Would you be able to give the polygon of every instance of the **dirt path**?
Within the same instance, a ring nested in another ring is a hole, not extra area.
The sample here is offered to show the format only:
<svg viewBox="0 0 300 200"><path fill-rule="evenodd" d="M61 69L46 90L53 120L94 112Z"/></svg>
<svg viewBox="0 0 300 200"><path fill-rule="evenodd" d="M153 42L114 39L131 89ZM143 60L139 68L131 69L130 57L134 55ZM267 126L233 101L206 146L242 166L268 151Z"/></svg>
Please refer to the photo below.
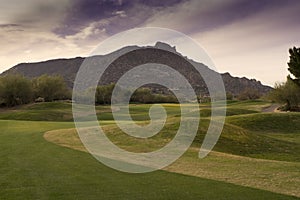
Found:
<svg viewBox="0 0 300 200"><path fill-rule="evenodd" d="M273 104L267 107L262 109L262 112L267 113L276 112L278 107L280 107L280 105L278 104Z"/></svg>

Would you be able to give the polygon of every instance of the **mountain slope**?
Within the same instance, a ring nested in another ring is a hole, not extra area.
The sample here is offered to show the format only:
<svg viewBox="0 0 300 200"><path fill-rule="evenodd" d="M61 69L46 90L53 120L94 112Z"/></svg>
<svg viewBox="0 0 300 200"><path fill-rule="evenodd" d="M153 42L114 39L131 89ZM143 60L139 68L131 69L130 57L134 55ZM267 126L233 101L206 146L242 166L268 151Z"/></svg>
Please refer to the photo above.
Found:
<svg viewBox="0 0 300 200"><path fill-rule="evenodd" d="M175 47L172 47L167 44L158 41L154 47L148 47L128 46L106 55L93 57L99 67L101 67L102 59L106 59L113 56L123 55L113 62L104 73L100 82L100 84L105 84L114 83L126 72L134 67L145 63L149 63L153 62L165 64L172 67L188 79L190 83L198 94L207 95L208 91L205 82L199 73L194 69L189 66L191 62L201 73L209 76L217 73L201 63L198 63L183 56L177 52ZM72 88L77 73L81 65L85 58L77 57L78 58L64 59L58 59L35 63L21 63L4 72L2 75L13 73L20 73L29 78L34 78L44 74L55 75L61 75L65 80L70 88ZM237 95L242 92L247 88L252 88L258 90L260 93L264 94L271 90L271 87L262 85L261 82L252 79L233 77L228 73L221 74L227 92ZM151 84L150 87L155 88L159 90L163 90L163 88Z"/></svg>

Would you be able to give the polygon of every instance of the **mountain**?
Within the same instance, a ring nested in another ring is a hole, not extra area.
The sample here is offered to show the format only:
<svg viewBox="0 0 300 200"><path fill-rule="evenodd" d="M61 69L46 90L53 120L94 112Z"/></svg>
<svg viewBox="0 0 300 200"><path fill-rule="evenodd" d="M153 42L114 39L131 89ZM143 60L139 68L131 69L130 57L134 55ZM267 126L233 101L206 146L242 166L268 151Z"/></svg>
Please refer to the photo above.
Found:
<svg viewBox="0 0 300 200"><path fill-rule="evenodd" d="M102 85L114 83L129 70L136 66L148 63L160 63L171 67L182 74L187 79L198 94L208 95L208 89L202 77L195 68L191 67L191 63L204 75L209 76L217 73L201 63L196 62L183 56L173 47L165 43L157 42L155 46L140 47L136 46L128 46L120 49L109 54L90 57L87 59L92 59L96 67L101 67L104 60L117 56L118 58L114 60L105 72L99 82ZM79 57L68 59L58 59L34 63L21 63L2 73L1 75L4 75L12 73L19 73L29 78L34 78L44 74L53 75L61 75L65 80L68 86L72 88L77 73L85 58ZM220 75L223 79L226 91L232 93L233 95L237 95L244 91L245 89L250 88L257 90L262 94L269 92L272 88L261 84L262 83L253 79L233 77L228 72ZM165 88L154 84L147 86L158 92L167 92Z"/></svg>

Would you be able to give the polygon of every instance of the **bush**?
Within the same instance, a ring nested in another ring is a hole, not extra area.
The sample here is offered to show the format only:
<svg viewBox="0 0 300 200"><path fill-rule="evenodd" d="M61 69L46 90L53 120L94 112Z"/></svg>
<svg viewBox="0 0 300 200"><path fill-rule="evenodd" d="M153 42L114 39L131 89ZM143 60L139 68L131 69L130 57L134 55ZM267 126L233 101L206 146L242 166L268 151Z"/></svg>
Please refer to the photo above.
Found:
<svg viewBox="0 0 300 200"><path fill-rule="evenodd" d="M229 100L233 100L233 94L229 92L226 92L226 99Z"/></svg>
<svg viewBox="0 0 300 200"><path fill-rule="evenodd" d="M177 98L173 95L154 94L150 89L146 88L138 88L132 95L129 102L138 103L178 103ZM96 104L110 104L113 90L120 90L117 92L118 98L118 102L123 102L122 98L124 97L124 93L130 93L130 91L125 90L125 91L120 88L116 88L115 84L112 84L108 85L98 86L96 89L95 100L96 98Z"/></svg>
<svg viewBox="0 0 300 200"><path fill-rule="evenodd" d="M242 101L245 100L255 100L260 98L261 96L260 92L257 90L252 88L248 88L243 91L243 92L238 95L237 99Z"/></svg>
<svg viewBox="0 0 300 200"><path fill-rule="evenodd" d="M19 74L11 74L0 78L0 103L3 105L11 107L12 106L20 105L28 103L32 101L33 93L30 80Z"/></svg>
<svg viewBox="0 0 300 200"><path fill-rule="evenodd" d="M112 93L115 87L115 84L110 84L108 85L98 86L96 89L96 95L95 93L96 103L99 104L109 104L111 103L111 99Z"/></svg>
<svg viewBox="0 0 300 200"><path fill-rule="evenodd" d="M286 104L282 107L280 108L283 110L293 111L297 111L299 110L300 96L300 87L289 78L288 78L286 82L284 83L277 83L275 86L274 90L269 93L269 95L268 95L271 100L276 102Z"/></svg>
<svg viewBox="0 0 300 200"><path fill-rule="evenodd" d="M141 88L137 89L132 95L131 98L131 102L140 103L153 103L154 99L154 95L152 94L150 89L146 88Z"/></svg>
<svg viewBox="0 0 300 200"><path fill-rule="evenodd" d="M136 103L174 103L178 103L178 101L176 97L172 94L168 95L160 94L154 94L150 89L146 88L140 88L136 90L131 97L130 101Z"/></svg>
<svg viewBox="0 0 300 200"><path fill-rule="evenodd" d="M32 82L35 99L40 97L44 99L44 101L49 102L56 100L63 100L70 99L71 97L71 93L67 87L65 82L63 78L60 76L54 76L44 75L32 80Z"/></svg>

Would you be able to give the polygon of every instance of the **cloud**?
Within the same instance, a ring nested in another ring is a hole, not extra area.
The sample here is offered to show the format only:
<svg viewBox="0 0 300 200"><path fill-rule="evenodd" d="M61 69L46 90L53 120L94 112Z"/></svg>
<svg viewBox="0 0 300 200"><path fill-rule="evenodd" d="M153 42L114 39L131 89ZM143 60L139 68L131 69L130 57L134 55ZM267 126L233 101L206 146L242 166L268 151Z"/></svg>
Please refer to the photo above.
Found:
<svg viewBox="0 0 300 200"><path fill-rule="evenodd" d="M80 48L80 47L83 49L87 49L89 48L91 50L98 45L98 43L109 37L109 34L107 33L105 28L104 28L107 23L110 23L106 20L100 20L102 21L94 22L90 23L90 24L79 32L73 35L65 36L65 38L64 39L75 44Z"/></svg>
<svg viewBox="0 0 300 200"><path fill-rule="evenodd" d="M158 11L144 23L146 27L147 26L151 26L166 27L180 31L189 34L208 31L239 21L246 19L259 13L272 8L280 9L283 5L292 5L299 4L299 1L293 0L262 0L258 1L244 0L228 0L224 1L214 0L190 0L165 9Z"/></svg>
<svg viewBox="0 0 300 200"><path fill-rule="evenodd" d="M69 7L71 0L54 0L50 1L30 0L23 1L15 0L11 0L9 1L5 1L1 3L0 24L17 24L21 25L25 27L27 26L34 27L42 29L52 29L54 26L59 24L61 19L65 13L66 9Z"/></svg>
<svg viewBox="0 0 300 200"><path fill-rule="evenodd" d="M162 10L169 7L179 4L185 0L172 0L166 1L156 0L152 1L138 0L124 0L120 1L110 0L111 1L103 0L75 0L70 8L67 13L62 24L55 29L55 33L63 37L72 35L76 34L89 25L94 22L105 20L109 21L104 28L106 29L107 33L114 34L127 29L133 28L142 24L150 17L154 14L156 10Z"/></svg>
<svg viewBox="0 0 300 200"><path fill-rule="evenodd" d="M63 23L66 12L70 7L72 0L54 0L50 1L30 0L25 1L13 0L2 2L0 12L0 47L0 71L3 71L21 62L33 62L55 58L68 57L74 57L80 55L85 55L89 53L93 47L91 44L89 34L100 34L95 30L86 28L72 38L59 38L53 31L53 29Z"/></svg>
<svg viewBox="0 0 300 200"><path fill-rule="evenodd" d="M14 24L0 24L0 28L2 29L3 28L10 28L19 27L22 25Z"/></svg>
<svg viewBox="0 0 300 200"><path fill-rule="evenodd" d="M0 24L0 31L3 31L8 33L11 32L19 32L24 31L23 27L21 25L17 24Z"/></svg>
<svg viewBox="0 0 300 200"><path fill-rule="evenodd" d="M261 11L252 16L218 28L210 31L194 34L191 36L201 43L210 54L220 70L224 72L229 71L235 75L240 76L244 76L256 78L269 85L273 85L277 81L284 81L288 73L287 71L288 49L295 45L300 46L299 34L300 28L297 18L298 12L300 9L300 3L291 5L288 4L280 8L274 7Z"/></svg>
<svg viewBox="0 0 300 200"><path fill-rule="evenodd" d="M69 38L63 38L59 37L51 31L37 29L34 27L28 27L21 33L17 31L9 32L0 29L0 38L1 36L0 45L0 59L1 61L0 66L0 71L3 71L19 63L24 62L34 62L52 59L57 58L64 58L88 55L88 53L96 46L95 41L90 38L92 34L104 35L93 28L93 26L90 27L85 29L81 32L74 36Z"/></svg>
<svg viewBox="0 0 300 200"><path fill-rule="evenodd" d="M113 15L116 15L122 17L122 18L127 17L126 12L123 10L119 11L117 11L113 12Z"/></svg>
<svg viewBox="0 0 300 200"><path fill-rule="evenodd" d="M287 57L287 49L293 45L299 45L299 20L300 0L262 0L258 1L246 0L228 0L224 1L214 0L171 0L167 1L157 0L150 1L146 0L54 0L50 1L30 0L25 1L11 0L2 2L0 12L0 46L0 72L20 62L38 61L53 58L83 56L88 54L99 42L112 35L121 31L137 27L154 26L174 29L190 35L205 47L221 71L228 71L236 75L255 77L271 85L278 79L284 79L287 74L285 68ZM147 38L140 38L140 40L147 40ZM270 70L274 74L270 76Z"/></svg>
<svg viewBox="0 0 300 200"><path fill-rule="evenodd" d="M144 26L154 26L170 28L180 31L189 35L203 46L208 51L219 70L222 72L228 71L237 76L246 76L259 79L267 84L272 85L277 81L284 81L287 75L286 64L288 57L287 50L294 45L300 45L299 42L300 23L298 19L298 13L300 9L300 2L295 0L264 0L260 1L238 0L219 1L215 0L204 0L202 1L188 1L176 6L167 8L162 11L158 11L150 18L145 22Z"/></svg>

